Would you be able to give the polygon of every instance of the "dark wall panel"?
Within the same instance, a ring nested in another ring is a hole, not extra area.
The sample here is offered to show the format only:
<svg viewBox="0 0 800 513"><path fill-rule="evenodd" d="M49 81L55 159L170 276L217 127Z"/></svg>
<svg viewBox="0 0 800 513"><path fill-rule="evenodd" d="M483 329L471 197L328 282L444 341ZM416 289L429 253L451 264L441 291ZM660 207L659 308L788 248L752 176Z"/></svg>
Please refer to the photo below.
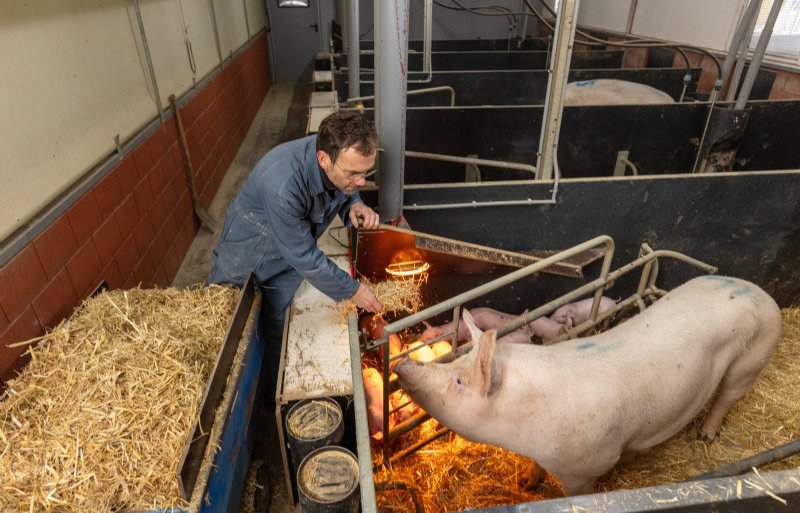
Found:
<svg viewBox="0 0 800 513"><path fill-rule="evenodd" d="M567 248L602 234L613 236L617 246L613 269L636 258L642 241L656 248L676 250L719 267L720 273L750 279L762 286L784 306L800 302L800 205L800 172L764 172L561 182L557 205L537 205L421 210L404 210L411 229L503 249L522 251L533 249L554 250ZM406 189L404 203L422 205L481 201L548 198L552 184L515 184ZM537 305L580 285L579 280L541 275L516 286L514 294L505 293L494 298L495 307L512 311ZM685 264L665 260L659 285L672 288L698 273ZM636 276L619 281L607 294L615 297L629 293L636 282ZM370 204L376 205L377 194L365 190L361 195ZM590 278L597 277L598 263L587 271ZM459 280L450 280L455 287Z"/></svg>

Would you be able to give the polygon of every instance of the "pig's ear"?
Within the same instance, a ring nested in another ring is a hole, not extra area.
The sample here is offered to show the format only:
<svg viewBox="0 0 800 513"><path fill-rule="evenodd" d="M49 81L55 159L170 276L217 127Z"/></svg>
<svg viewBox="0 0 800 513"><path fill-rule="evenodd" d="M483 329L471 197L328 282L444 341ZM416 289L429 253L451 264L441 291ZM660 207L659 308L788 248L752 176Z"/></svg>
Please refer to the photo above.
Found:
<svg viewBox="0 0 800 513"><path fill-rule="evenodd" d="M476 325L473 317L469 311L464 307L462 314L464 321L470 332L472 338L473 344L476 344L483 334L483 333Z"/></svg>
<svg viewBox="0 0 800 513"><path fill-rule="evenodd" d="M479 342L477 359L475 363L475 375L476 383L479 387L481 395L485 398L488 394L492 383L492 358L496 343L496 330L489 330L481 335Z"/></svg>

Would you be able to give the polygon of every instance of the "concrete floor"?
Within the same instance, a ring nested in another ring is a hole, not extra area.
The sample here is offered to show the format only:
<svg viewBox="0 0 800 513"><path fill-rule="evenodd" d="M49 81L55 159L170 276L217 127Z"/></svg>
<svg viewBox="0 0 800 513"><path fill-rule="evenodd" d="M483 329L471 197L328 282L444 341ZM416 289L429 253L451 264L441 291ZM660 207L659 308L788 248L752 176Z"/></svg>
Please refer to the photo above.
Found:
<svg viewBox="0 0 800 513"><path fill-rule="evenodd" d="M304 136L307 122L308 103L312 89L311 84L276 84L271 87L220 186L209 208L209 213L216 219L219 231L222 226L227 207L237 194L255 163L270 149L280 143ZM283 468L273 409L262 406L257 413L257 434L251 464L251 472L257 472L259 482L264 489L251 489L245 493L252 496L243 497L242 503L253 504L254 510L242 508L242 513L289 513L296 509L291 506L285 489ZM172 283L173 287L187 287L205 282L211 264L211 253L219 237L219 233L211 233L205 228L198 233L190 247Z"/></svg>

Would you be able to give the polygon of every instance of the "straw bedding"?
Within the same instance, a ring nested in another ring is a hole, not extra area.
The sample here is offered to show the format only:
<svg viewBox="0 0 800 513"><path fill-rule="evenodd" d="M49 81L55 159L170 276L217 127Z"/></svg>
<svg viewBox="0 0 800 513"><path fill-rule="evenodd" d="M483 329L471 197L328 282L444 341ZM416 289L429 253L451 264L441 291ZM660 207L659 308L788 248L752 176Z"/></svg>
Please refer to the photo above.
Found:
<svg viewBox="0 0 800 513"><path fill-rule="evenodd" d="M719 438L710 445L695 439L704 413L676 437L627 463L619 465L599 480L596 491L639 488L677 482L796 439L800 436L800 403L796 394L800 387L800 307L783 309L784 335L774 356L749 393L738 401L726 419ZM419 452L375 473L375 483L402 483L415 490L426 513L434 513L534 501L562 497L557 481L548 475L535 491L525 489L525 481L529 460L503 449L469 442L452 434L452 442L445 437L423 448ZM379 511L390 512L414 512L412 493L398 486L377 493ZM406 446L432 432L437 424L431 419L418 430L395 442L398 449ZM800 454L761 469L765 471L800 467ZM376 445L372 450L376 461L380 459L380 448Z"/></svg>
<svg viewBox="0 0 800 513"><path fill-rule="evenodd" d="M372 284L367 281L363 282L371 286L377 300L382 304L383 310L375 315L374 319L382 319L388 314L397 314L403 312L410 314L416 313L422 305L420 288L423 281L410 280L389 280ZM336 308L342 319L346 319L348 314L357 310L355 304L350 298L337 303Z"/></svg>
<svg viewBox="0 0 800 513"><path fill-rule="evenodd" d="M205 387L234 307L237 290L212 286L190 290L134 290L106 292L86 301L71 318L61 324L29 351L31 360L19 376L10 382L0 402L0 512L135 511L189 506L179 496L175 475L183 447L193 431Z"/></svg>

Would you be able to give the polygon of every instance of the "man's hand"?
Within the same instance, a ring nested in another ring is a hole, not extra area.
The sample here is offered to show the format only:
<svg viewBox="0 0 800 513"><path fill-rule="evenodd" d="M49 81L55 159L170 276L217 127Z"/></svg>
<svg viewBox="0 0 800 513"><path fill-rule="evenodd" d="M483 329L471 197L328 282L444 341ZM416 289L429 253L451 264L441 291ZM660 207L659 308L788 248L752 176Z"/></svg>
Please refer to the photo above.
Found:
<svg viewBox="0 0 800 513"><path fill-rule="evenodd" d="M351 298L358 307L373 313L377 313L383 309L382 305L377 299L371 287L361 282L356 292Z"/></svg>
<svg viewBox="0 0 800 513"><path fill-rule="evenodd" d="M354 227L361 227L369 229L374 229L378 227L379 221L379 217L377 213L363 203L358 202L352 205L349 212L349 217L352 222Z"/></svg>

